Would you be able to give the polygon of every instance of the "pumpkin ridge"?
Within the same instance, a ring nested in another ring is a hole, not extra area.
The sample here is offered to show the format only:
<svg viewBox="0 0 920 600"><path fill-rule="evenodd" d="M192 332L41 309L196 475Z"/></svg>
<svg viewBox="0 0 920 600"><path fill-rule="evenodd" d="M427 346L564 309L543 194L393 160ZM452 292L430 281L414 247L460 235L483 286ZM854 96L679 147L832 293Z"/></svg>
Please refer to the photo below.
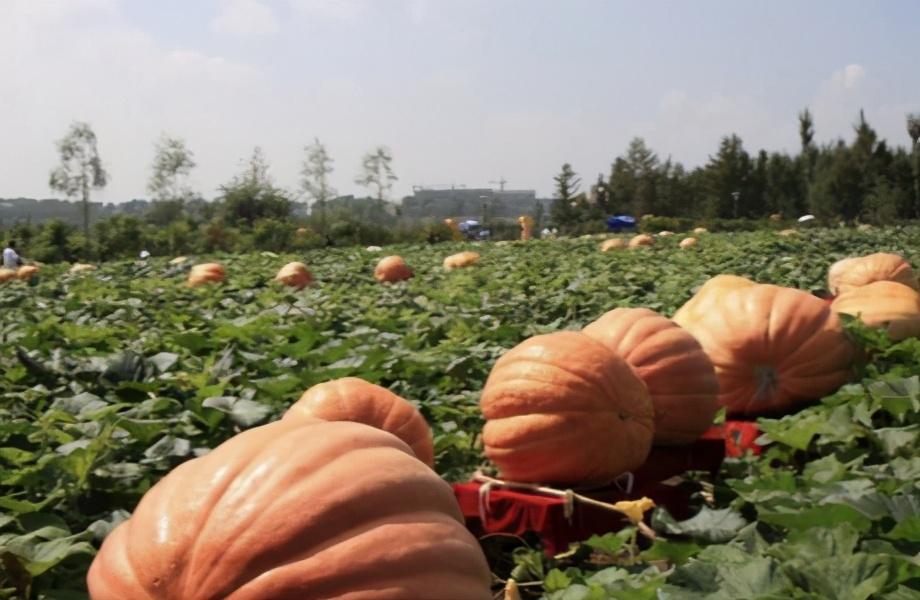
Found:
<svg viewBox="0 0 920 600"><path fill-rule="evenodd" d="M577 408L553 409L547 409L541 408L540 412L546 414L569 412L602 413L606 413L610 411L610 407L606 405L596 403L592 403L590 406ZM484 416L488 419L498 419L507 418L532 414L532 407L520 407L526 412L518 412L502 414L501 416L496 416L494 410L495 406L490 406L487 414L483 411ZM497 390L503 392L505 383L522 382L532 382L536 380L506 378L503 382L502 387ZM528 395L521 396L511 393L506 393L502 395L519 401L526 400ZM557 383L538 381L545 386L552 386L564 389L568 387ZM500 404L499 408L504 407L517 407L522 403L518 402L509 402ZM515 386L510 386L511 391L515 391Z"/></svg>

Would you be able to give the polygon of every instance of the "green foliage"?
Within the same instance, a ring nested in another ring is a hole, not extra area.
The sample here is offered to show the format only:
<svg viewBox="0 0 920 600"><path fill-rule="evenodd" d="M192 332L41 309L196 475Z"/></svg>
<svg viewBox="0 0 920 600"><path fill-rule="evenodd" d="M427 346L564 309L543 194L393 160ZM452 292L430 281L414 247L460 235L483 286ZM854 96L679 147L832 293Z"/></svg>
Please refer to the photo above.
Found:
<svg viewBox="0 0 920 600"><path fill-rule="evenodd" d="M353 247L306 250L298 254L206 255L228 265L225 285L190 289L184 285L188 266L169 266L164 259L110 263L93 272L69 276L66 265L43 267L34 287L18 281L4 286L0 303L0 598L80 598L89 561L107 532L130 513L142 495L174 466L212 448L241 430L279 418L307 387L335 377L355 376L379 383L416 402L435 432L436 470L448 480L463 480L482 462L478 393L498 355L533 334L581 326L615 306L645 306L670 315L710 276L725 272L809 290L823 289L828 264L847 255L890 250L920 265L920 227L815 230L805 239L781 238L770 232L711 234L692 252L678 250L676 238L662 238L654 247L635 252L599 253L596 240L542 240L498 246L486 243L413 244L394 247L417 272L407 283L382 287L371 276L379 254ZM565 555L549 560L536 548L509 550L506 576L538 585L547 598L909 598L920 590L918 524L920 516L920 462L916 441L920 424L920 341L894 343L851 322L852 335L866 347L870 358L861 378L798 415L762 421L764 455L727 461L711 486L711 505L700 496L695 517L681 521L660 510L652 521L659 539L649 544L632 528L588 539ZM305 260L317 280L301 293L276 288L270 279L288 260ZM475 268L446 272L440 266L445 254L473 248L483 256ZM229 236L245 235L219 221L209 224Z"/></svg>

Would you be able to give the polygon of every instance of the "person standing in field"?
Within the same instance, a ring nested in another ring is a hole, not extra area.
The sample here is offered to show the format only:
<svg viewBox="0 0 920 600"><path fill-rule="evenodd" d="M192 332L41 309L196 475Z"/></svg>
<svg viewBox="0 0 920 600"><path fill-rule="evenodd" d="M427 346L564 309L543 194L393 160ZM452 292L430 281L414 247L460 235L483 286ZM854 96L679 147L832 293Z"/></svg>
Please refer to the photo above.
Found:
<svg viewBox="0 0 920 600"><path fill-rule="evenodd" d="M16 251L16 244L15 240L10 240L7 246L3 251L3 267L10 269L16 269L22 265L22 260Z"/></svg>

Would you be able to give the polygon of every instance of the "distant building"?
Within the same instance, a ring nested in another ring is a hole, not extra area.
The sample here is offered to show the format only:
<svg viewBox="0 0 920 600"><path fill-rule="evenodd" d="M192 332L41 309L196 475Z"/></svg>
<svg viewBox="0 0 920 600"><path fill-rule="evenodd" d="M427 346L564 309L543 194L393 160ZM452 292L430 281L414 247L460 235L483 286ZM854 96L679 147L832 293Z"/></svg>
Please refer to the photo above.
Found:
<svg viewBox="0 0 920 600"><path fill-rule="evenodd" d="M471 219L492 218L513 219L524 214L534 216L539 204L543 204L544 212L548 212L551 199L537 199L535 190L496 190L489 188L454 188L416 187L412 196L405 197L402 202L402 216L409 218L430 218L441 219L448 218Z"/></svg>

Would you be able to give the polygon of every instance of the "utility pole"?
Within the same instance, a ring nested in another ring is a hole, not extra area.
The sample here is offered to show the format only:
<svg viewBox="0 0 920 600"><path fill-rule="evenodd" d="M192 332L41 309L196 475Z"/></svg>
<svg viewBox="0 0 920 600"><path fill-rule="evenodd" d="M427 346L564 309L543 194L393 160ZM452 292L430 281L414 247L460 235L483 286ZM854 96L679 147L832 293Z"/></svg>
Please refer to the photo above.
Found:
<svg viewBox="0 0 920 600"><path fill-rule="evenodd" d="M502 175L498 181L491 181L488 183L493 184L499 184L500 188L500 191L503 192L507 181Z"/></svg>

